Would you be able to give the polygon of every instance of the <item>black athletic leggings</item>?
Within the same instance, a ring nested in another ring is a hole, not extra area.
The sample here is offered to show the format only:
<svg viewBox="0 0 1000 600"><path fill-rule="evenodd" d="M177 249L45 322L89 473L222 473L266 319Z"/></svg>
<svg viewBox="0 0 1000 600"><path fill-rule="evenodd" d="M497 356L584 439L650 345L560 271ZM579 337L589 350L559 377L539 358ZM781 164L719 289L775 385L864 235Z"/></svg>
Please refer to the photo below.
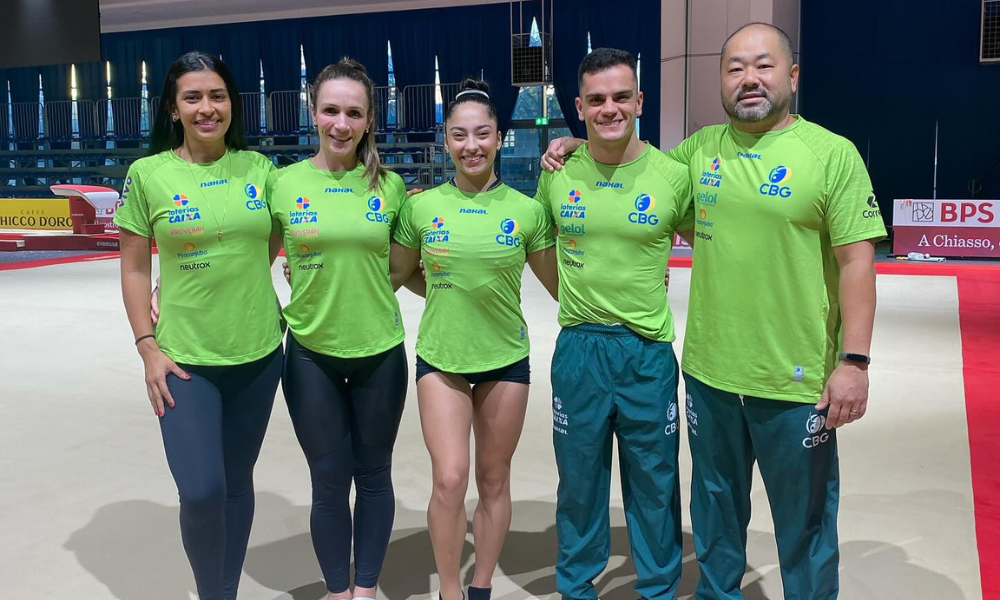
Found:
<svg viewBox="0 0 1000 600"><path fill-rule="evenodd" d="M200 600L233 600L236 596L254 513L253 469L263 440L281 373L282 353L280 346L266 357L249 363L230 366L207 366L179 365L192 377L188 382L170 373L165 380L175 401L175 408L166 407L164 416L159 420L168 464L177 486L180 500L180 522L182 542L192 568Z"/></svg>
<svg viewBox="0 0 1000 600"><path fill-rule="evenodd" d="M353 529L356 586L372 588L376 585L392 530L395 502L391 478L391 457L405 401L407 385L407 365L403 344L374 356L358 358L339 358L317 353L303 347L289 331L282 385L296 434L310 467L313 495L311 515L311 531L314 548L329 591L336 594L348 590L350 582L349 572ZM352 525L349 497L352 481L356 486L356 499Z"/></svg>

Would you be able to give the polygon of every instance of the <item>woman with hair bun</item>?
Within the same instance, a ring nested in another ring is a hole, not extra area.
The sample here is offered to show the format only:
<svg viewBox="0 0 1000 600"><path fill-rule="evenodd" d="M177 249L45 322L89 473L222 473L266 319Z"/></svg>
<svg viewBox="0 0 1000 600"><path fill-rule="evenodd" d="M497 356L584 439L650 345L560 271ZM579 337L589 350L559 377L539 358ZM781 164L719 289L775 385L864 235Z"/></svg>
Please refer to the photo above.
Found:
<svg viewBox="0 0 1000 600"><path fill-rule="evenodd" d="M457 171L453 180L409 199L402 207L392 252L398 273L407 273L422 257L426 274L426 303L417 340L416 377L422 432L432 460L433 489L428 508L428 524L440 581L441 600L461 600L465 597L460 580L461 555L467 528L465 501L470 469L470 433L475 431L475 479L480 498L473 519L476 565L468 600L489 600L492 578L511 520L510 465L524 423L530 379L528 330L520 308L521 277L526 261L553 297L557 295L557 285L552 222L539 203L498 181L493 164L503 139L486 83L467 79L445 113L445 143Z"/></svg>

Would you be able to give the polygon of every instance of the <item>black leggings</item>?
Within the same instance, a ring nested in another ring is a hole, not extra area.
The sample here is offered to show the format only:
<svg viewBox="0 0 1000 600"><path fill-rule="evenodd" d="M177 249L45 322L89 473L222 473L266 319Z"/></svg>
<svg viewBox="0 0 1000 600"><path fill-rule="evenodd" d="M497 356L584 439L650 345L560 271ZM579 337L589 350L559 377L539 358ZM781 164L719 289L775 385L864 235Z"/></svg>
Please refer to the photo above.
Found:
<svg viewBox="0 0 1000 600"><path fill-rule="evenodd" d="M186 381L169 373L166 382L175 402L174 408L167 408L159 421L168 464L177 486L180 500L180 524L183 545L191 565L200 600L231 600L235 598L250 533L254 510L253 470L264 436L281 372L281 346L267 357L245 364L230 366L204 366L180 365L192 378Z"/></svg>
<svg viewBox="0 0 1000 600"><path fill-rule="evenodd" d="M392 452L403 410L407 386L407 365L403 344L375 356L356 358L338 358L314 352L302 346L289 331L282 386L296 434L310 467L313 495L310 526L314 548L329 591L337 594L349 589L352 528L354 532L355 586L374 587L377 583L391 533L395 508L391 474ZM352 481L356 484L356 500L352 526L349 498Z"/></svg>

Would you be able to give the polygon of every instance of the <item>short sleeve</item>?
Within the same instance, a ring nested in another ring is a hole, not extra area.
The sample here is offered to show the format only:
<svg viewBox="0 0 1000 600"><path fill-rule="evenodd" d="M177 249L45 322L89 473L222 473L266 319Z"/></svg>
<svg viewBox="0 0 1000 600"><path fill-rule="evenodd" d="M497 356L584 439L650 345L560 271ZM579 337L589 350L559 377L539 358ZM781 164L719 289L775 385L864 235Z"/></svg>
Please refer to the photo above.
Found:
<svg viewBox="0 0 1000 600"><path fill-rule="evenodd" d="M550 247L555 245L553 221L551 214L542 206L536 202L532 202L532 211L534 216L534 220L532 230L526 241L526 252L530 254Z"/></svg>
<svg viewBox="0 0 1000 600"><path fill-rule="evenodd" d="M410 248L417 249L421 248L419 232L413 222L412 212L414 202L421 196L419 194L404 200L400 209L395 232L393 238L399 243Z"/></svg>
<svg viewBox="0 0 1000 600"><path fill-rule="evenodd" d="M689 167L693 156L699 147L701 142L701 132L705 130L699 130L699 131L685 139L675 147L665 152L668 158L680 163L686 167Z"/></svg>
<svg viewBox="0 0 1000 600"><path fill-rule="evenodd" d="M550 219L553 217L551 207L551 203L548 197L551 180L555 173L543 170L538 180L535 199L541 206Z"/></svg>
<svg viewBox="0 0 1000 600"><path fill-rule="evenodd" d="M149 209L143 190L143 181L139 170L134 163L127 173L121 197L121 204L116 211L114 221L116 225L143 237L152 238L153 233Z"/></svg>
<svg viewBox="0 0 1000 600"><path fill-rule="evenodd" d="M265 198L268 206L272 221L272 235L281 235L283 228L281 222L274 210L274 196L280 176L279 169L272 164L272 168L268 171L265 186Z"/></svg>
<svg viewBox="0 0 1000 600"><path fill-rule="evenodd" d="M826 168L826 181L827 189L825 199L826 220L832 246L839 246L865 240L885 238L886 231L867 170L859 153L852 143L842 139L840 144L833 150Z"/></svg>

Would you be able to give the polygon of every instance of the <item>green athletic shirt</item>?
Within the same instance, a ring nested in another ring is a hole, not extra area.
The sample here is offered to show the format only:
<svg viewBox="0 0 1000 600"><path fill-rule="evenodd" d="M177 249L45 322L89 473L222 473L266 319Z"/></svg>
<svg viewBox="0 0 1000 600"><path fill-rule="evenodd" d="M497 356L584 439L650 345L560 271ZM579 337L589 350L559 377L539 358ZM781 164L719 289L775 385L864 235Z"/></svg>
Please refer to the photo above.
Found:
<svg viewBox="0 0 1000 600"><path fill-rule="evenodd" d="M363 163L351 171L331 172L319 169L308 159L273 173L268 184L273 218L282 230L286 256L291 270L291 298L283 313L291 331L303 346L315 352L345 358L372 356L398 345L404 338L399 305L389 277L389 254L391 235L406 191L401 176L388 172L375 190L370 190Z"/></svg>
<svg viewBox="0 0 1000 600"><path fill-rule="evenodd" d="M689 175L694 185L696 220L691 292L682 363L684 371L709 385L732 393L815 404L837 361L841 324L839 301L839 269L832 247L885 237L885 230L864 163L851 142L799 117L791 126L760 135L745 134L728 125L706 126L668 154L689 167Z"/></svg>
<svg viewBox="0 0 1000 600"><path fill-rule="evenodd" d="M682 230L691 201L691 185L685 168L648 143L639 157L630 162L618 165L599 164L593 159L586 144L569 157L560 171L543 172L539 180L536 198L552 216L558 228L559 324L564 327L587 323L610 325L622 323L644 337L657 341L672 342L675 338L672 314L668 305L664 277L675 230Z"/></svg>
<svg viewBox="0 0 1000 600"><path fill-rule="evenodd" d="M412 197L403 206L395 239L401 244L421 251L427 285L425 309L420 324L416 349L418 355L431 365L445 372L470 373L487 371L509 365L528 356L529 346L527 327L520 308L520 285L527 254L553 246L552 225L536 202L504 184L484 192L466 193L447 183Z"/></svg>
<svg viewBox="0 0 1000 600"><path fill-rule="evenodd" d="M136 161L130 167L114 221L121 227L156 241L160 266L160 315L155 330L157 344L166 355L176 362L195 365L230 365L246 363L265 357L280 344L278 307L271 277L268 242L272 228L265 185L274 164L257 152L232 150L214 163L190 164L168 150ZM221 225L222 239L217 236Z"/></svg>

